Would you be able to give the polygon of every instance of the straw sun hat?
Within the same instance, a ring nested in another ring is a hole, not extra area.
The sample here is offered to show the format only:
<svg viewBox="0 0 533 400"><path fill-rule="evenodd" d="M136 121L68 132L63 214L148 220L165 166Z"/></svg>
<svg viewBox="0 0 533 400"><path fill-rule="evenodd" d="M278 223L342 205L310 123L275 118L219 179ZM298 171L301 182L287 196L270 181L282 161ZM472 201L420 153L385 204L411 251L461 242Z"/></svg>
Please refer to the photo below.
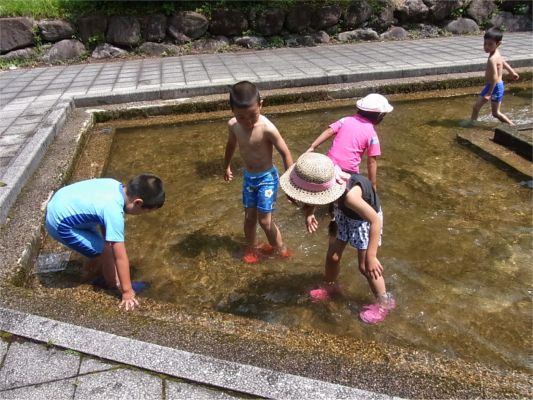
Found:
<svg viewBox="0 0 533 400"><path fill-rule="evenodd" d="M328 204L336 200L344 193L346 186L345 180L340 183L339 175L340 169L334 166L333 162L326 156L319 153L310 152L302 154L297 160L280 178L280 186L289 197L307 204L314 205L321 205Z"/></svg>

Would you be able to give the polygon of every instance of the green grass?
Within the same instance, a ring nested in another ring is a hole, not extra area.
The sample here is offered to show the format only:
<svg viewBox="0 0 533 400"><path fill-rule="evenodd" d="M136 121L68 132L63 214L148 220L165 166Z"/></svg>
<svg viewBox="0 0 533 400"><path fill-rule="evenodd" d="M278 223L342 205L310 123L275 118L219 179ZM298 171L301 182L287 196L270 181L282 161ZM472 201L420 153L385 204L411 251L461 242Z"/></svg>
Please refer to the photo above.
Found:
<svg viewBox="0 0 533 400"><path fill-rule="evenodd" d="M57 18L64 17L63 10L61 6L61 0L0 0L0 17L25 16L30 16L36 18L43 18L47 17L52 18Z"/></svg>

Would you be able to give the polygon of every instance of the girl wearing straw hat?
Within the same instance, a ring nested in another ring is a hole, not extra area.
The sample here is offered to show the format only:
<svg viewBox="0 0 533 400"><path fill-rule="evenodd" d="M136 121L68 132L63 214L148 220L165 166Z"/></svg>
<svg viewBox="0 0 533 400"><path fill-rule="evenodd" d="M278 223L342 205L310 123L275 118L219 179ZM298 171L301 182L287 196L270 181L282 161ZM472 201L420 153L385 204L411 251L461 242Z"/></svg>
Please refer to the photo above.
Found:
<svg viewBox="0 0 533 400"><path fill-rule="evenodd" d="M329 204L337 200L339 204L335 211L335 218L338 224L338 229L335 240L330 240L325 263L325 286L310 291L310 296L313 301L324 301L341 292L337 279L340 270L340 262L347 243L358 250L359 271L365 276L376 299L375 304L365 305L359 315L362 321L371 324L380 323L395 306L395 299L387 292L383 275L383 267L377 257L377 250L381 242L382 216L379 198L369 179L359 174L349 174L344 172L326 156L318 153L305 153L280 177L280 186L289 197L306 204L306 224L309 232L317 231L318 223L314 215L314 206Z"/></svg>

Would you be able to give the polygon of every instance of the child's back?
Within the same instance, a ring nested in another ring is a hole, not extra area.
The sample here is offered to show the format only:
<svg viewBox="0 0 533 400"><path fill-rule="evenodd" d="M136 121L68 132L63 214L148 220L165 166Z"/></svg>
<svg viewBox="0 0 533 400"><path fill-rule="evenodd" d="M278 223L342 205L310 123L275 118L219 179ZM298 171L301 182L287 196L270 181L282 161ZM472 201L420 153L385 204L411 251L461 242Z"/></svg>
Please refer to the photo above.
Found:
<svg viewBox="0 0 533 400"><path fill-rule="evenodd" d="M330 159L343 170L352 173L358 173L363 154L367 152L367 174L374 187L377 185L377 158L381 153L379 139L374 127L381 122L387 113L391 112L393 108L384 96L377 94L370 94L356 102L358 110L357 114L343 118L331 124L309 147L308 151L313 151L321 144L330 138L334 137L332 145L327 154Z"/></svg>

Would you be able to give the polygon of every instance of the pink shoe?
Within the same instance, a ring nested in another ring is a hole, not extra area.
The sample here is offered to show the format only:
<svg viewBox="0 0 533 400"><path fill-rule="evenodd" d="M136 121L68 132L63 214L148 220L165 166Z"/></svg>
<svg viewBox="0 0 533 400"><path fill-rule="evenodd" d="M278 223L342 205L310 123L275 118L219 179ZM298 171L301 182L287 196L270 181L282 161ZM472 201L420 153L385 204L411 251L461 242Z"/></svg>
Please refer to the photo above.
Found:
<svg viewBox="0 0 533 400"><path fill-rule="evenodd" d="M334 285L330 285L318 288L310 291L309 294L312 302L320 302L329 300L333 297L337 295L341 294L341 290L340 285L336 284Z"/></svg>
<svg viewBox="0 0 533 400"><path fill-rule="evenodd" d="M384 304L378 303L363 306L363 310L360 312L359 316L362 321L369 324L376 324L383 321L390 311L396 307L396 302L393 296L388 293L388 299Z"/></svg>

